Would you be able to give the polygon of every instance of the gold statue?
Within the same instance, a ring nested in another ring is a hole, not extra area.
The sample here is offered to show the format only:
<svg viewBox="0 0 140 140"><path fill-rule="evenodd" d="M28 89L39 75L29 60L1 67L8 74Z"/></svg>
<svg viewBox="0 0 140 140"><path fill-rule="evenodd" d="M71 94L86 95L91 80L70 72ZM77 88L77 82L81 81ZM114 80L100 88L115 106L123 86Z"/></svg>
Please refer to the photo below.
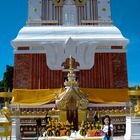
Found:
<svg viewBox="0 0 140 140"><path fill-rule="evenodd" d="M139 117L140 117L140 100L137 100L136 105L134 107L134 116Z"/></svg>
<svg viewBox="0 0 140 140"><path fill-rule="evenodd" d="M4 115L9 116L12 114L12 113L9 107L8 108L8 104L9 103L5 102L5 106L1 109L3 110L1 110Z"/></svg>

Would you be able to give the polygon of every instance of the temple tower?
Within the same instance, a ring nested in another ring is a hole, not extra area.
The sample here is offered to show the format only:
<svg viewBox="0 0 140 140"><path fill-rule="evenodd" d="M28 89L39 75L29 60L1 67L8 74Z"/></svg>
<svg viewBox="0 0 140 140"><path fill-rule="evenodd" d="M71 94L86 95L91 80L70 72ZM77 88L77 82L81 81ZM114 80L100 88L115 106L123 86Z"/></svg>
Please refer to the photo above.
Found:
<svg viewBox="0 0 140 140"><path fill-rule="evenodd" d="M67 59L71 56L74 58L78 66L77 65L76 79L80 82L80 87L85 88L127 88L128 86L127 76L126 55L126 51L125 47L128 43L127 39L123 37L119 29L113 25L111 17L110 0L49 0L28 0L28 17L26 25L19 32L16 38L12 40L12 44L14 48L14 89L36 89L59 88L64 86L63 84L66 78L66 74L65 69L67 69Z"/></svg>
<svg viewBox="0 0 140 140"><path fill-rule="evenodd" d="M128 85L126 59L126 46L129 40L125 38L117 27L113 25L111 15L110 0L28 0L28 18L26 24L19 32L16 38L12 42L14 49L14 88L13 92L14 94L13 103L20 104L20 112L21 118L17 119L17 133L20 129L21 135L30 134L28 132L32 126L27 129L21 124L25 121L22 117L25 113L27 116L27 120L31 119L39 114L44 114L44 112L55 112L50 110L54 107L57 107L61 109L59 118L64 122L65 121L74 122L75 126L74 125L75 130L78 130L78 126L80 122L87 119L89 121L94 121L94 117L97 113L113 115L118 122L114 126L119 129L122 124L123 133L125 133L125 122L123 125L120 120L125 120L125 103L115 105L114 102L126 102L128 99ZM69 67L70 57L72 62L71 68ZM119 131L115 130L114 134L118 135ZM68 69L70 70L67 78ZM19 135L16 139L20 139ZM27 105L32 105L31 108ZM38 105L34 108L33 105ZM116 126L121 123L119 127ZM111 103L106 105L105 103ZM26 121L27 122L33 122L31 121Z"/></svg>

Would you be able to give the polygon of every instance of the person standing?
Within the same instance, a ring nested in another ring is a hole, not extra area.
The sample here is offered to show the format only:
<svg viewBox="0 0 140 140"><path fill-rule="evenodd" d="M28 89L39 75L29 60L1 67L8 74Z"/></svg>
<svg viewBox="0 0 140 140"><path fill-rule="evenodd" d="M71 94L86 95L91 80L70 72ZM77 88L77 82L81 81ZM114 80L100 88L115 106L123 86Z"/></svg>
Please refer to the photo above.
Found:
<svg viewBox="0 0 140 140"><path fill-rule="evenodd" d="M111 120L110 116L107 115L103 117L102 122L103 123L102 127L102 131L103 135L102 140L113 140L113 125L111 124Z"/></svg>

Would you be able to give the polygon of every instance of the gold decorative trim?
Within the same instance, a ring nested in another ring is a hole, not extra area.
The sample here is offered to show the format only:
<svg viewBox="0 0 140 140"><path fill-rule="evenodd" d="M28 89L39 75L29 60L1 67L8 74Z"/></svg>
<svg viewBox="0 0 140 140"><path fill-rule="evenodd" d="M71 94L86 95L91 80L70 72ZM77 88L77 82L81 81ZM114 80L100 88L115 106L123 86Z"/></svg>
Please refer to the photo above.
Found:
<svg viewBox="0 0 140 140"><path fill-rule="evenodd" d="M0 97L5 98L12 98L13 94L12 92L0 92Z"/></svg>
<svg viewBox="0 0 140 140"><path fill-rule="evenodd" d="M83 25L90 24L112 24L112 21L100 21L96 20L98 21L94 20L81 20L81 24Z"/></svg>
<svg viewBox="0 0 140 140"><path fill-rule="evenodd" d="M58 23L58 21L56 20L43 20L39 21L27 21L26 24L48 24L57 25Z"/></svg>
<svg viewBox="0 0 140 140"><path fill-rule="evenodd" d="M129 90L128 93L129 96L140 96L140 90Z"/></svg>
<svg viewBox="0 0 140 140"><path fill-rule="evenodd" d="M53 0L54 5L57 6L63 6L64 2L64 0Z"/></svg>
<svg viewBox="0 0 140 140"><path fill-rule="evenodd" d="M86 0L75 0L76 7L77 6L84 6L86 2Z"/></svg>

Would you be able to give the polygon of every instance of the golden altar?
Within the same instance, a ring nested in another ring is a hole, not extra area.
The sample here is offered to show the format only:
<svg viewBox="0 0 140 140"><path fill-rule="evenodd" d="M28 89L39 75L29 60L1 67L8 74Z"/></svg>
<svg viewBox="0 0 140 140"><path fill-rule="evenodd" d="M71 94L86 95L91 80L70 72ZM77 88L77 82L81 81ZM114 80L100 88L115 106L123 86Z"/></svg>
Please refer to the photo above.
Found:
<svg viewBox="0 0 140 140"><path fill-rule="evenodd" d="M10 120L11 110L10 110L8 105L9 103L9 99L12 98L12 93L10 92L1 92L0 94L0 98L5 98L5 105L0 111L0 136L1 140L3 136L4 137L7 139L5 140L8 140L8 136L10 140L11 140L12 132L12 122Z"/></svg>
<svg viewBox="0 0 140 140"><path fill-rule="evenodd" d="M1 113L0 118L0 137L3 138L1 137L6 137L6 140L8 140L8 136L10 139L11 140L12 130L12 125L10 121L3 115Z"/></svg>

